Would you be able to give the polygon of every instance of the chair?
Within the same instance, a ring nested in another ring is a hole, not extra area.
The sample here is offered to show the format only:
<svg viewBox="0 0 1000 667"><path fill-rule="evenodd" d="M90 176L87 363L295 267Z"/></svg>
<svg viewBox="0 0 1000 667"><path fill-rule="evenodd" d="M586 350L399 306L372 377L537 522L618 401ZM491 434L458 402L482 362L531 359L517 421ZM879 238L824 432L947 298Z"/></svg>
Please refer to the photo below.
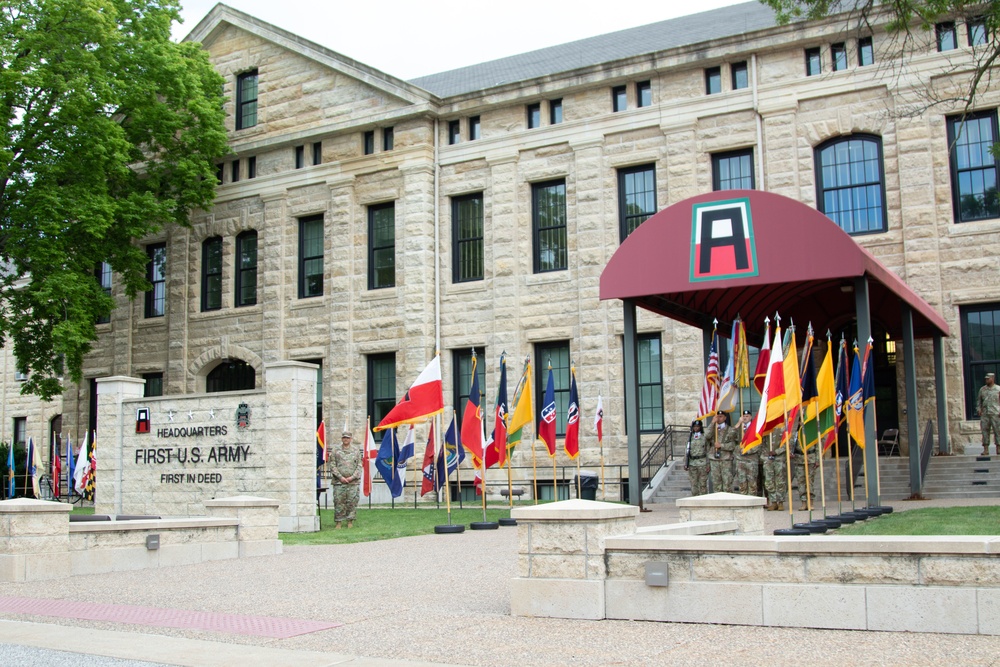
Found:
<svg viewBox="0 0 1000 667"><path fill-rule="evenodd" d="M878 450L880 455L887 456L899 455L899 429L888 429L884 431L882 438L877 441Z"/></svg>

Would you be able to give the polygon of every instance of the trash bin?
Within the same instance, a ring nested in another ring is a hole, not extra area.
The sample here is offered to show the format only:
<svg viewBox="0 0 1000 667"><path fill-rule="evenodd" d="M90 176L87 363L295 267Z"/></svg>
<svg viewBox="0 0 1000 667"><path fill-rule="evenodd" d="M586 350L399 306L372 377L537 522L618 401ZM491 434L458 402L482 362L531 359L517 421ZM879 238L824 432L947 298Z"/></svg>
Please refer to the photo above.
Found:
<svg viewBox="0 0 1000 667"><path fill-rule="evenodd" d="M595 472L582 469L577 477L577 481L579 485L579 499L596 500L596 495L599 484L599 475Z"/></svg>

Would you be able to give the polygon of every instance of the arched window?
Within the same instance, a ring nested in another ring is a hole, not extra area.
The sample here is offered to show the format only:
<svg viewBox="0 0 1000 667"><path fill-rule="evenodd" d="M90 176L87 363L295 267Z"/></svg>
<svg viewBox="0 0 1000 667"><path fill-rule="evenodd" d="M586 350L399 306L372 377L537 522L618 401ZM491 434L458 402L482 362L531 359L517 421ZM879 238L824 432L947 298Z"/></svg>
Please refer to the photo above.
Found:
<svg viewBox="0 0 1000 667"><path fill-rule="evenodd" d="M817 196L818 209L829 217L849 234L866 234L886 231L886 213L884 179L881 139L871 135L852 135L831 140L820 145L816 150Z"/></svg>
<svg viewBox="0 0 1000 667"><path fill-rule="evenodd" d="M255 369L244 361L236 359L223 361L209 373L206 379L206 392L239 391L255 389Z"/></svg>

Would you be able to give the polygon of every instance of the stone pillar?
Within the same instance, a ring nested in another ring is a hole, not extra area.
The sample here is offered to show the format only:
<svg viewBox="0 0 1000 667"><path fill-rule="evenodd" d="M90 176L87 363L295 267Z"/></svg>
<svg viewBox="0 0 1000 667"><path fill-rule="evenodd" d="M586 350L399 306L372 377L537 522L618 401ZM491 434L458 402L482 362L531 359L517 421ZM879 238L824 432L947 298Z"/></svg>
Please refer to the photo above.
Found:
<svg viewBox="0 0 1000 667"><path fill-rule="evenodd" d="M237 533L240 558L267 555L282 554L282 543L278 537L279 523L279 502L271 499L248 496L236 496L205 501L206 513L213 518L236 518L239 522Z"/></svg>
<svg viewBox="0 0 1000 667"><path fill-rule="evenodd" d="M680 511L680 521L735 521L737 525L736 535L764 535L764 511L765 499L761 497L749 496L731 493L720 492L710 494L678 499L676 504Z"/></svg>
<svg viewBox="0 0 1000 667"><path fill-rule="evenodd" d="M0 582L18 582L62 578L70 576L69 539L69 526L68 515L72 506L63 503L20 498L0 502Z"/></svg>
<svg viewBox="0 0 1000 667"><path fill-rule="evenodd" d="M605 618L605 581L607 574L604 552L604 538L634 534L638 507L585 500L574 499L549 504L513 509L511 515L519 522L518 576L511 581L511 612L516 616L568 618L597 620Z"/></svg>
<svg viewBox="0 0 1000 667"><path fill-rule="evenodd" d="M302 362L276 362L264 365L267 412L265 435L270 459L267 463L275 488L283 490L287 493L287 505L282 506L279 522L281 532L313 532L320 529L316 506L316 468L315 441L316 419L315 401L316 365Z"/></svg>
<svg viewBox="0 0 1000 667"><path fill-rule="evenodd" d="M96 455L98 463L96 474L95 499L95 514L123 514L123 467L124 435L127 428L135 429L135 415L130 409L127 415L124 402L143 397L145 380L126 376L113 376L97 379L98 406L97 451Z"/></svg>

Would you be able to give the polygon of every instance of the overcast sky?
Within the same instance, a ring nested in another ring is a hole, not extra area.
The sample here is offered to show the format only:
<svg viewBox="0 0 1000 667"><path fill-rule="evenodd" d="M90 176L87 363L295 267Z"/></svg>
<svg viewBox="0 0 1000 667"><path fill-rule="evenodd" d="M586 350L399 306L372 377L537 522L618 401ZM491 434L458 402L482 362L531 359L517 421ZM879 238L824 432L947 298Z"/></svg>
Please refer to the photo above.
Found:
<svg viewBox="0 0 1000 667"><path fill-rule="evenodd" d="M329 48L341 54L405 80L584 38L729 5L738 4L738 0L633 0L619 5L573 0L500 0L496 2L476 2L445 0L226 0L225 4ZM176 40L185 37L216 4L214 0L181 0L184 23L173 28Z"/></svg>

